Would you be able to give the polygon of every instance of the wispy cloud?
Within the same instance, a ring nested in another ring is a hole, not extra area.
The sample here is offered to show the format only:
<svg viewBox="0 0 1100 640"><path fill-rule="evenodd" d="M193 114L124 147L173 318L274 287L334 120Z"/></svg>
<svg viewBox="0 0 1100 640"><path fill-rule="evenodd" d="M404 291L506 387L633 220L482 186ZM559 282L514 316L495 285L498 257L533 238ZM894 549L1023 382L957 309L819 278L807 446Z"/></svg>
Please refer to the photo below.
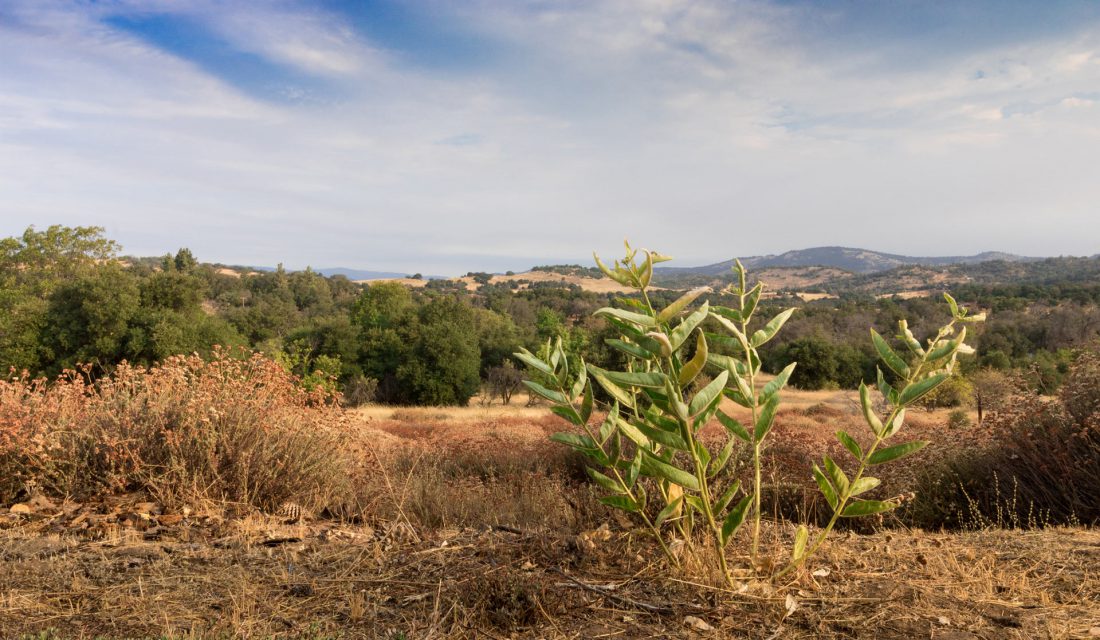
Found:
<svg viewBox="0 0 1100 640"><path fill-rule="evenodd" d="M83 4L26 0L0 8L0 230L5 236L33 223L103 224L133 252L156 253L187 245L203 258L258 263L327 264L432 272L519 268L550 259L584 260L592 247L611 252L624 235L696 262L822 244L860 245L903 253L961 253L993 248L1028 253L1096 253L1098 184L1089 174L1100 160L1100 12L1072 4L1054 7L1044 25L1029 27L1025 8L989 19L969 34L960 22L978 12L997 14L999 4L973 5L962 15L900 15L827 9L808 3L613 0L599 3L427 2L373 15L334 3L121 0ZM930 226L955 230L954 234L909 233L900 229Z"/></svg>

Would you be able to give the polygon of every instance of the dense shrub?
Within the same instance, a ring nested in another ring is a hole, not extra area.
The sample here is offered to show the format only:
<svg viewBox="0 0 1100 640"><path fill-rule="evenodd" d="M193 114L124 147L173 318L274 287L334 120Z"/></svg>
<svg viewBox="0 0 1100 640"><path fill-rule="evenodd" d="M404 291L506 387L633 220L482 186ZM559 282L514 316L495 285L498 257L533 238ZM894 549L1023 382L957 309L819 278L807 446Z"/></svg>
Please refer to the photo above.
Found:
<svg viewBox="0 0 1100 640"><path fill-rule="evenodd" d="M308 393L277 363L258 355L237 356L218 350L209 362L197 356L173 357L150 369L122 363L111 375L91 383L81 372L69 371L53 382L21 376L0 383L0 502L12 502L32 485L55 496L86 496L106 491L144 491L167 504L224 499L270 510L289 500L310 509L335 508L350 494L351 463L342 442L346 428L341 414L322 387Z"/></svg>
<svg viewBox="0 0 1100 640"><path fill-rule="evenodd" d="M977 451L961 452L927 474L923 480L922 495L914 514L916 522L923 525L971 526L976 525L1026 526L1078 522L1090 524L1100 522L1100 353L1088 352L1079 355L1058 397L1049 399L1031 394L1015 396L1010 406L986 419L985 424L992 434L991 442Z"/></svg>

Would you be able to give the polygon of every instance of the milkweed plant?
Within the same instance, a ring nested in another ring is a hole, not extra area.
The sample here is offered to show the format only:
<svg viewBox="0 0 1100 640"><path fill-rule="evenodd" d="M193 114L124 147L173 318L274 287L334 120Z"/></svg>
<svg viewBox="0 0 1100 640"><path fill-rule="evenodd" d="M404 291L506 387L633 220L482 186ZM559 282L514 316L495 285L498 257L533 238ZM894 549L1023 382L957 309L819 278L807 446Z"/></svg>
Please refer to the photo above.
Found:
<svg viewBox="0 0 1100 640"><path fill-rule="evenodd" d="M797 365L793 361L762 387L759 348L771 341L796 309L790 307L761 323L755 317L765 286L760 282L748 287L746 270L738 260L733 268L736 279L728 288L737 306L712 306L705 300L698 302L710 288L691 289L663 309L654 308L649 295L655 265L671 258L643 249L634 249L627 243L625 257L608 267L595 255L596 266L608 277L638 294L619 301L624 308L604 307L594 313L611 324L619 335L606 343L627 358L624 371L602 369L566 353L560 340L546 345L537 354L524 350L514 355L529 367L528 390L550 402L552 411L580 430L554 434L551 439L580 451L591 463L586 472L607 494L600 501L636 517L652 535L672 567L681 566L676 540L690 540L699 527L714 549L717 567L728 586L733 584L726 550L749 521L748 550L754 570L760 568L762 458L788 380ZM839 520L882 513L898 507L899 501L860 498L881 483L868 473L872 468L920 451L929 442L918 440L893 444L903 427L907 408L951 377L958 355L974 352L965 342L967 324L984 320L984 314L970 315L945 293L952 319L923 345L901 320L897 339L905 348L900 352L872 328L871 339L879 358L894 375L890 384L880 367L874 386L884 399L885 411L876 410L872 387L861 383L859 393L863 416L874 438L865 449L848 433L841 430L835 435L853 460L838 461L826 456L812 468L813 476L832 513L828 523L813 534L805 523L798 525L788 561L772 570L775 578L796 571L820 548ZM752 486L745 486L723 473L740 447L751 450ZM700 429L715 418L726 431L722 448L713 450L700 439ZM720 409L724 397L749 411L750 423L745 424ZM594 419L594 383L611 401L603 420ZM704 372L715 374L707 384L695 383ZM736 356L717 354L712 345Z"/></svg>

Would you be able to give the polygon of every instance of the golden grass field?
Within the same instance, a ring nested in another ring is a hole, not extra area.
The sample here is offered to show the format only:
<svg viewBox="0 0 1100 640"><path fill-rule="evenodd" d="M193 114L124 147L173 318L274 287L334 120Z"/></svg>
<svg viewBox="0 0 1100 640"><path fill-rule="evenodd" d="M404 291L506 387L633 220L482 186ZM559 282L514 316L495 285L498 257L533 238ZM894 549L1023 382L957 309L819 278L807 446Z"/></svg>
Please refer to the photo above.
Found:
<svg viewBox="0 0 1100 640"><path fill-rule="evenodd" d="M261 512L230 503L197 504L170 509L135 494L78 501L43 499L0 517L0 638L570 638L937 638L941 639L1086 638L1100 636L1100 531L1082 528L951 533L882 526L838 533L804 572L773 585L750 574L744 544L731 546L738 587L729 590L702 564L689 563L678 573L664 567L650 540L629 521L599 505L575 458L545 437L565 426L543 406L526 407L526 398L518 395L510 406L472 404L465 408L411 408L372 406L349 411L354 444L373 484L363 497L361 518L345 519ZM769 469L773 475L809 475L802 458L826 451L839 424L858 431L855 398L852 392L787 392L775 435L780 466ZM937 441L916 462L938 455L961 435L945 434L943 413L912 416L911 433ZM765 558L778 563L794 525L770 521L765 528ZM905 484L904 470L892 481Z"/></svg>

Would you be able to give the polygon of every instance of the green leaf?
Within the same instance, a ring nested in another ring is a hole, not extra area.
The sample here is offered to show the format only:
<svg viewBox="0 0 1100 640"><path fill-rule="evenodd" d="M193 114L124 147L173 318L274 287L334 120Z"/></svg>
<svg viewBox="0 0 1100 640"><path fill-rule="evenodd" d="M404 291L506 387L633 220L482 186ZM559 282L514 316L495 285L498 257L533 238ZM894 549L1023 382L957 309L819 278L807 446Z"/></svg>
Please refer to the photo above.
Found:
<svg viewBox="0 0 1100 640"><path fill-rule="evenodd" d="M723 393L729 398L739 405L746 408L752 408L753 406L751 398L746 398L743 394L736 390L732 389L725 389Z"/></svg>
<svg viewBox="0 0 1100 640"><path fill-rule="evenodd" d="M743 348L749 346L748 338L746 337L738 326L728 319L720 315L711 314L711 317L717 321L733 335L738 341L738 345Z"/></svg>
<svg viewBox="0 0 1100 640"><path fill-rule="evenodd" d="M754 333L751 340L751 347L759 347L771 340L795 310L795 308L789 308L779 313L762 328Z"/></svg>
<svg viewBox="0 0 1100 640"><path fill-rule="evenodd" d="M861 448L857 442L844 430L836 431L836 435L838 439L847 450L858 460L862 461L863 457L863 453Z"/></svg>
<svg viewBox="0 0 1100 640"><path fill-rule="evenodd" d="M598 434L601 440L601 443L608 441L607 440L615 430L618 417L618 404L614 403L612 408L605 418L600 427Z"/></svg>
<svg viewBox="0 0 1100 640"><path fill-rule="evenodd" d="M679 433L669 431L643 424L630 425L637 429L650 440L654 441L681 451L689 451L689 446Z"/></svg>
<svg viewBox="0 0 1100 640"><path fill-rule="evenodd" d="M851 502L846 506L841 514L844 517L856 517L870 515L891 510L897 507L897 503L871 500L856 500Z"/></svg>
<svg viewBox="0 0 1100 640"><path fill-rule="evenodd" d="M610 381L604 374L603 370L590 364L586 366L590 375L616 400L621 404L628 407L633 408L635 403L633 394Z"/></svg>
<svg viewBox="0 0 1100 640"><path fill-rule="evenodd" d="M624 495L614 495L600 498L600 502L606 505L628 512L635 513L640 510L638 504L628 496Z"/></svg>
<svg viewBox="0 0 1100 640"><path fill-rule="evenodd" d="M615 349L633 357L643 360L647 360L653 358L656 354L638 345L618 339L605 339L605 343Z"/></svg>
<svg viewBox="0 0 1100 640"><path fill-rule="evenodd" d="M561 432L550 435L549 439L578 449L595 448L596 444L589 436L565 432Z"/></svg>
<svg viewBox="0 0 1100 640"><path fill-rule="evenodd" d="M676 498L666 505L658 514L655 521L655 526L659 528L666 520L679 512L683 498L683 495Z"/></svg>
<svg viewBox="0 0 1100 640"><path fill-rule="evenodd" d="M550 410L557 415L571 423L578 426L583 426L584 424L580 416L571 405L566 404L551 407Z"/></svg>
<svg viewBox="0 0 1100 640"><path fill-rule="evenodd" d="M743 396L751 403L754 398L753 391L747 380L739 373L735 370L730 370L731 375L739 393Z"/></svg>
<svg viewBox="0 0 1100 640"><path fill-rule="evenodd" d="M690 416L694 418L704 412L711 404L721 397L722 388L724 388L729 375L727 371L723 371L695 395L690 402L689 409Z"/></svg>
<svg viewBox="0 0 1100 640"><path fill-rule="evenodd" d="M586 470L589 476L598 484L606 490L619 494L625 493L624 488L615 480L590 467L586 467Z"/></svg>
<svg viewBox="0 0 1100 640"><path fill-rule="evenodd" d="M762 404L767 402L770 397L781 391L786 385L790 376L793 372L797 364L796 362L792 362L786 367L772 380L766 384L762 390L760 397L760 401Z"/></svg>
<svg viewBox="0 0 1100 640"><path fill-rule="evenodd" d="M880 357L889 368L903 378L907 378L910 374L910 369L903 359L893 350L881 335L873 329L870 330L874 346Z"/></svg>
<svg viewBox="0 0 1100 640"><path fill-rule="evenodd" d="M656 372L622 372L599 369L600 373L608 380L619 386L626 387L641 387L663 389L667 378L664 373Z"/></svg>
<svg viewBox="0 0 1100 640"><path fill-rule="evenodd" d="M700 490L699 480L694 475L669 464L655 457L647 451L645 460L643 464L653 475L662 477L669 481L682 487L696 491Z"/></svg>
<svg viewBox="0 0 1100 640"><path fill-rule="evenodd" d="M962 327L958 336L950 340L945 340L940 346L936 347L929 353L927 361L933 365L938 361L949 357L954 354L965 340L966 334L966 327Z"/></svg>
<svg viewBox="0 0 1100 640"><path fill-rule="evenodd" d="M874 411L869 389L862 381L859 388L860 400L863 413L865 420L872 430L877 435L881 435L883 430L883 426L881 421Z"/></svg>
<svg viewBox="0 0 1100 640"><path fill-rule="evenodd" d="M900 404L906 406L910 404L931 391L950 377L950 374L944 373L940 373L913 383L907 386L901 391L899 399Z"/></svg>
<svg viewBox="0 0 1100 640"><path fill-rule="evenodd" d="M751 496L745 496L729 513L724 520L721 531L721 545L725 546L737 531L743 523L749 510L751 502Z"/></svg>
<svg viewBox="0 0 1100 640"><path fill-rule="evenodd" d="M874 452L870 457L868 461L869 465L876 465L881 464L902 458L918 451L928 445L929 441L914 441L885 448Z"/></svg>
<svg viewBox="0 0 1100 640"><path fill-rule="evenodd" d="M617 423L619 431L642 449L648 450L652 449L652 444L649 438L636 426L620 419Z"/></svg>
<svg viewBox="0 0 1100 640"><path fill-rule="evenodd" d="M525 386L538 395L559 404L569 404L569 400L561 393L557 391L549 389L531 380L523 380Z"/></svg>
<svg viewBox="0 0 1100 640"><path fill-rule="evenodd" d="M901 427L904 421L906 410L904 408L898 410L890 422L885 427L883 437L888 438L896 434Z"/></svg>
<svg viewBox="0 0 1100 640"><path fill-rule="evenodd" d="M591 382L586 384L583 398L581 403L580 414L583 423L587 424L587 422L591 417L594 401Z"/></svg>
<svg viewBox="0 0 1100 640"><path fill-rule="evenodd" d="M702 294L712 291L709 287L700 287L689 291L685 293L675 301L659 312L658 317L658 321L667 324L673 319L679 316L682 311Z"/></svg>
<svg viewBox="0 0 1100 640"><path fill-rule="evenodd" d="M645 289L649 284L652 278L653 272L653 261L652 256L649 251L645 251L646 257L641 266L639 280L640 288Z"/></svg>
<svg viewBox="0 0 1100 640"><path fill-rule="evenodd" d="M769 399L758 416L754 431L754 437L756 442L762 442L770 431L774 423L780 400L778 395L773 395Z"/></svg>
<svg viewBox="0 0 1100 640"><path fill-rule="evenodd" d="M826 470L833 485L837 490L838 494L844 494L848 489L849 485L849 481L843 470L827 455L823 457Z"/></svg>
<svg viewBox="0 0 1100 640"><path fill-rule="evenodd" d="M800 525L796 531L792 552L792 560L796 561L802 558L805 553L809 533L807 527L804 525Z"/></svg>
<svg viewBox="0 0 1100 640"><path fill-rule="evenodd" d="M735 258L735 265L731 269L738 277L738 283L739 291L743 294L746 288L746 270L740 260Z"/></svg>
<svg viewBox="0 0 1100 640"><path fill-rule="evenodd" d="M712 461L707 473L708 478L716 477L727 465L733 453L737 440L733 438L729 438L716 459Z"/></svg>
<svg viewBox="0 0 1100 640"><path fill-rule="evenodd" d="M813 465L813 474L820 490L833 511L835 512L838 504L838 497L835 490L828 479L815 462Z"/></svg>
<svg viewBox="0 0 1100 640"><path fill-rule="evenodd" d="M685 387L693 381L703 369L707 362L707 357L709 353L707 342L702 332L697 334L695 351L691 360L684 364L680 371L678 379L678 383L680 387Z"/></svg>
<svg viewBox="0 0 1100 640"><path fill-rule="evenodd" d="M609 317L616 318L635 325L646 328L653 328L657 326L656 319L648 315L624 310L611 307L605 307L596 311L593 315L601 317Z"/></svg>
<svg viewBox="0 0 1100 640"><path fill-rule="evenodd" d="M956 301L952 296L945 292L943 295L949 306L953 317L957 318L961 317L960 310Z"/></svg>
<svg viewBox="0 0 1100 640"><path fill-rule="evenodd" d="M572 387L570 397L571 401L577 399L582 393L587 383L587 373L585 364L582 358L580 363L581 365L577 378Z"/></svg>
<svg viewBox="0 0 1100 640"><path fill-rule="evenodd" d="M696 449L696 454L704 470L708 467L712 457L709 451L701 440L697 440L695 443Z"/></svg>
<svg viewBox="0 0 1100 640"><path fill-rule="evenodd" d="M634 487L641 472L642 454L640 450L638 450L628 469L626 482L629 487Z"/></svg>
<svg viewBox="0 0 1100 640"><path fill-rule="evenodd" d="M856 496L876 488L881 482L878 478L870 477L861 477L851 484L849 492L849 496Z"/></svg>
<svg viewBox="0 0 1100 640"><path fill-rule="evenodd" d="M891 385L887 383L881 368L876 366L878 388L882 394L891 405L898 405L898 393Z"/></svg>
<svg viewBox="0 0 1100 640"><path fill-rule="evenodd" d="M684 495L684 502L690 507L700 514L705 514L705 508L703 500L699 496L693 495Z"/></svg>
<svg viewBox="0 0 1100 640"><path fill-rule="evenodd" d="M709 344L719 348L723 348L735 352L742 349L742 344L736 339L725 335L704 331L704 334Z"/></svg>
<svg viewBox="0 0 1100 640"><path fill-rule="evenodd" d="M920 343L909 328L906 319L899 320L899 329L901 332L900 336L914 353L919 356L923 356L925 352Z"/></svg>
<svg viewBox="0 0 1100 640"><path fill-rule="evenodd" d="M678 350L690 335L709 314L709 306L708 302L704 301L700 308L691 314L672 330L668 337L674 352Z"/></svg>
<svg viewBox="0 0 1100 640"><path fill-rule="evenodd" d="M525 349L519 352L513 353L513 356L520 360L532 368L551 377L555 376L553 369L546 363L536 357Z"/></svg>
<svg viewBox="0 0 1100 640"><path fill-rule="evenodd" d="M614 270L610 269L604 265L596 253L594 251L593 257L599 269L608 277L622 285L626 286L630 286L629 278L617 268Z"/></svg>
<svg viewBox="0 0 1100 640"><path fill-rule="evenodd" d="M730 503L740 488L740 480L734 480L732 484L727 489L715 504L713 513L716 515L723 513Z"/></svg>
<svg viewBox="0 0 1100 640"><path fill-rule="evenodd" d="M741 323L742 318L739 310L729 308L721 306L712 306L711 309L712 314L716 314L729 320L735 323Z"/></svg>
<svg viewBox="0 0 1100 640"><path fill-rule="evenodd" d="M759 300L763 290L763 283L759 282L745 295L745 301L740 314L746 323L748 322L755 311Z"/></svg>
<svg viewBox="0 0 1100 640"><path fill-rule="evenodd" d="M723 411L718 411L717 416L719 421L731 434L748 443L752 443L752 437L738 420L727 415Z"/></svg>

